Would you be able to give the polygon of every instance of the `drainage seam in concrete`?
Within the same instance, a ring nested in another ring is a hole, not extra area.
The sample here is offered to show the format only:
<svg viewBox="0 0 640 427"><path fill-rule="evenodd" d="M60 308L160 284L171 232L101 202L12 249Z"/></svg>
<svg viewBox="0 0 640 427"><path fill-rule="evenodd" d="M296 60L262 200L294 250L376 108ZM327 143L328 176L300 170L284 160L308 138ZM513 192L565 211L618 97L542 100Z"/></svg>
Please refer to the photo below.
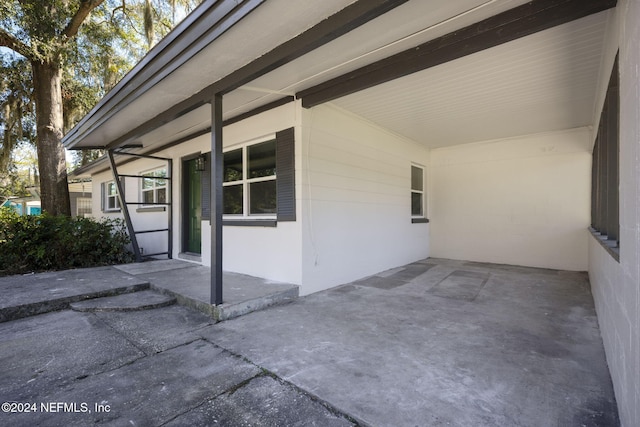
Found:
<svg viewBox="0 0 640 427"><path fill-rule="evenodd" d="M265 376L268 376L276 380L282 384L290 387L301 394L307 397L326 408L329 412L336 416L341 417L350 422L356 427L370 427L369 424L350 415L344 412L318 396L306 390L301 388L295 384L280 377L273 372L255 363L243 355L236 353L208 339L203 337L203 340L239 359L260 369L261 373L246 381L248 383L254 378Z"/></svg>

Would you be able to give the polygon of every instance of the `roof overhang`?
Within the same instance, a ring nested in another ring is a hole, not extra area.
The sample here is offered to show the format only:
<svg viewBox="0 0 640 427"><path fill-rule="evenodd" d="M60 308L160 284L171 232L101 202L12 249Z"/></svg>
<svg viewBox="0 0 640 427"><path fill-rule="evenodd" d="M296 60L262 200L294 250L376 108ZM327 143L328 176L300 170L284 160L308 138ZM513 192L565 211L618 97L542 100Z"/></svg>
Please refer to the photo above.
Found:
<svg viewBox="0 0 640 427"><path fill-rule="evenodd" d="M63 140L68 149L114 148L137 143L145 152L207 132L212 123L209 102L215 93L224 93L223 116L227 122L246 113L298 97L308 107L329 102L431 147L591 125L598 77L602 73L606 29L616 0L458 0L407 1L331 0L317 2L279 0L257 1L205 1L114 88Z"/></svg>
<svg viewBox="0 0 640 427"><path fill-rule="evenodd" d="M217 0L206 0L146 56L103 100L64 137L63 142L70 149L117 147L128 144L138 136L199 109L210 101L215 93L226 93L344 33L408 0L324 0L320 2L291 2L287 0Z"/></svg>

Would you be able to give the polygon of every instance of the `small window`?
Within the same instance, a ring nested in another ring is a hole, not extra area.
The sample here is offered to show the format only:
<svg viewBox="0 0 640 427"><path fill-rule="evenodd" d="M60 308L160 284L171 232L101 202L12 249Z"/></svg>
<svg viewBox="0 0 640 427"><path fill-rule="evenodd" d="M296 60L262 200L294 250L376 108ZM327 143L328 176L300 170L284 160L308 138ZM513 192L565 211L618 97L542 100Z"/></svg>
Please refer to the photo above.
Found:
<svg viewBox="0 0 640 427"><path fill-rule="evenodd" d="M78 197L76 203L77 203L76 208L76 217L92 217L92 198L84 198Z"/></svg>
<svg viewBox="0 0 640 427"><path fill-rule="evenodd" d="M141 185L141 202L147 205L155 205L167 203L167 171L165 167L151 171L142 174Z"/></svg>
<svg viewBox="0 0 640 427"><path fill-rule="evenodd" d="M411 165L411 213L412 217L417 217L421 218L425 216L424 211L424 170L421 166Z"/></svg>
<svg viewBox="0 0 640 427"><path fill-rule="evenodd" d="M105 182L104 201L104 211L116 211L120 209L118 197L117 187L115 181L111 181L106 183Z"/></svg>
<svg viewBox="0 0 640 427"><path fill-rule="evenodd" d="M224 153L223 164L224 173L223 186L224 215L247 216L262 216L273 217L277 211L276 168L276 140L271 140L235 149Z"/></svg>

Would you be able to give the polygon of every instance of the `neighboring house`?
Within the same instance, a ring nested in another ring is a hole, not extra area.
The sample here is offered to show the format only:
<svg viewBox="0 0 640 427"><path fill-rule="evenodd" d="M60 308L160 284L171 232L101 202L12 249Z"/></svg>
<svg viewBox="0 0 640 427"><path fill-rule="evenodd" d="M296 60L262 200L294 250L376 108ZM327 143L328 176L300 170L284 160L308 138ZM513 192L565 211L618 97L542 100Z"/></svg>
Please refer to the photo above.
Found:
<svg viewBox="0 0 640 427"><path fill-rule="evenodd" d="M623 425L640 425L640 233L640 116L639 81L640 5L634 0L513 0L436 0L206 1L150 52L63 140L69 149L110 149L119 179L115 179L106 158L75 173L94 179L93 216L127 216L144 254L160 254L199 261L212 267L212 303L221 302L221 270L228 270L300 285L301 294L311 293L427 257L438 257L569 270L588 270Z"/></svg>
<svg viewBox="0 0 640 427"><path fill-rule="evenodd" d="M90 180L71 181L69 184L69 191L72 217L92 217L92 185ZM0 206L9 207L15 210L19 215L38 215L42 213L41 206L40 195L39 191L35 186L28 189L32 195L27 197L10 197Z"/></svg>
<svg viewBox="0 0 640 427"><path fill-rule="evenodd" d="M37 215L41 214L41 205L39 188L34 186L26 187L26 189L31 195L21 197L15 196L9 197L3 202L1 206L10 208L20 215Z"/></svg>
<svg viewBox="0 0 640 427"><path fill-rule="evenodd" d="M7 207L14 210L17 214L22 215L39 215L41 212L41 205L40 200L33 197L9 197L2 203L1 207Z"/></svg>

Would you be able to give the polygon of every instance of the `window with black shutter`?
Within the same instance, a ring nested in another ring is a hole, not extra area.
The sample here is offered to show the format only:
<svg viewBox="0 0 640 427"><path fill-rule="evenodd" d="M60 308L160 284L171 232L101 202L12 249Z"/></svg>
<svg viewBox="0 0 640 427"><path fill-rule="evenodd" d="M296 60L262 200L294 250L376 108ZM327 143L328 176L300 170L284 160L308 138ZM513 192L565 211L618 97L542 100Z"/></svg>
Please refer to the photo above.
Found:
<svg viewBox="0 0 640 427"><path fill-rule="evenodd" d="M294 128L276 132L275 138L244 145L223 152L223 208L225 225L275 225L275 221L295 221L295 173ZM210 219L210 195L211 153L206 153L206 169L202 174L202 219Z"/></svg>

